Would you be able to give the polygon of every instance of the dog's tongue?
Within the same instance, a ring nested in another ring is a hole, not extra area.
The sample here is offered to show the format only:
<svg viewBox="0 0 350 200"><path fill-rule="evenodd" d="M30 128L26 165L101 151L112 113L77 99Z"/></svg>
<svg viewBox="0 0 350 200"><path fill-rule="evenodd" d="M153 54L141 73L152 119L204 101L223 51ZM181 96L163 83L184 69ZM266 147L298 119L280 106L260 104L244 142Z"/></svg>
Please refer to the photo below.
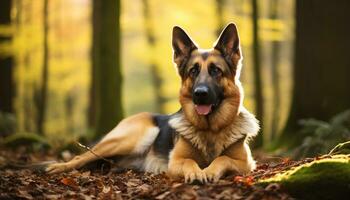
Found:
<svg viewBox="0 0 350 200"><path fill-rule="evenodd" d="M212 105L195 105L195 108L198 114L201 115L206 115L210 113Z"/></svg>

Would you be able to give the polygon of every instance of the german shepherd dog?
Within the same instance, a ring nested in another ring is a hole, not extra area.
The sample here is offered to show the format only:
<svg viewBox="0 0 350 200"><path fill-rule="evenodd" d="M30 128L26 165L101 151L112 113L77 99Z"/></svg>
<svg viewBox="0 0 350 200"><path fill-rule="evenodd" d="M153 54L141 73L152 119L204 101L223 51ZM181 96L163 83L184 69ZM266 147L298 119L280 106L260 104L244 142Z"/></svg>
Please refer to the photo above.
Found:
<svg viewBox="0 0 350 200"><path fill-rule="evenodd" d="M88 163L100 159L94 153L102 157L109 158L118 156L117 164L121 167L156 173L165 172L172 178L182 178L189 183L196 181L204 183L210 181L218 181L226 172L234 172L243 174L252 171L255 167L255 162L252 157L250 149L247 143L249 139L257 134L259 130L258 120L242 106L243 96L243 90L239 80L242 57L238 33L235 24L230 23L222 32L213 49L199 49L182 28L175 26L172 30L172 42L175 64L182 83L179 97L181 108L178 112L170 115L165 115L146 113L141 113L127 118L122 121L88 152L77 156L68 162L51 164L46 167L47 173L57 173L81 167Z"/></svg>

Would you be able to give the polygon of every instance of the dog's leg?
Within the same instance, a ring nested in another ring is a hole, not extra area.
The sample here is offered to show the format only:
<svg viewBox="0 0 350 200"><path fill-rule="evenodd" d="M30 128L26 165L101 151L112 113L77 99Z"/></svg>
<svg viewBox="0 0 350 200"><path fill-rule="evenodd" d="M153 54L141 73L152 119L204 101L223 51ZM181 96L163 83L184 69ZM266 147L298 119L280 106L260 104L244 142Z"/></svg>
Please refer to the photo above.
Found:
<svg viewBox="0 0 350 200"><path fill-rule="evenodd" d="M181 138L179 138L179 139L176 143L174 148L170 155L169 162L168 172L171 177L176 178L183 177L187 183L191 183L197 180L203 183L207 181L206 175L199 166L195 160L200 161L199 155L200 155L188 142Z"/></svg>
<svg viewBox="0 0 350 200"><path fill-rule="evenodd" d="M208 167L203 170L205 173L208 181L213 181L215 182L219 180L221 176L228 172L237 172L241 174L245 174L251 171L255 168L255 162L253 159L248 145L243 140L235 144L234 144L225 151L223 155L216 158L212 162Z"/></svg>
<svg viewBox="0 0 350 200"><path fill-rule="evenodd" d="M87 152L81 155L76 156L71 160L67 162L63 163L57 163L49 165L45 170L49 173L56 173L66 171L73 169L79 168L89 162L100 159L98 156L104 157L108 157L120 155L135 155L144 153L150 146L153 142L157 136L159 131L158 127L154 126L151 114L146 113L142 113L131 117L124 120L114 129L109 133L95 146L90 150L96 154L95 156L92 152Z"/></svg>

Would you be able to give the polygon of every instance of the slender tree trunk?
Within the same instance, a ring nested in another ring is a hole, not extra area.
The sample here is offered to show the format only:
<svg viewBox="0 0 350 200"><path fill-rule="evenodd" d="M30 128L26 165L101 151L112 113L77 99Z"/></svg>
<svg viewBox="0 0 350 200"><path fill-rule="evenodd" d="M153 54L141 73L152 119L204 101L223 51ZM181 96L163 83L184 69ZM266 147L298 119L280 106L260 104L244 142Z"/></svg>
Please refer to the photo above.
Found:
<svg viewBox="0 0 350 200"><path fill-rule="evenodd" d="M258 4L257 0L253 0L251 1L252 7L252 20L253 28L252 26L253 32L253 64L254 78L255 100L256 116L259 121L260 119L260 123L261 127L263 123L263 116L264 112L263 105L264 105L262 92L263 92L262 86L261 67L260 51L259 30L258 23L259 15ZM263 137L260 133L254 141L254 146L257 147L262 147L263 143Z"/></svg>
<svg viewBox="0 0 350 200"><path fill-rule="evenodd" d="M155 63L154 59L152 57L150 67L151 71L151 75L153 83L153 87L155 91L156 112L164 113L163 105L165 102L165 100L162 95L161 90L162 80L158 66ZM143 0L143 14L145 22L144 21L145 26L145 30L148 44L149 45L151 50L149 50L154 52L156 44L156 40L155 38L152 20L149 3L149 0Z"/></svg>
<svg viewBox="0 0 350 200"><path fill-rule="evenodd" d="M97 89L97 82L96 78L97 74L98 73L97 68L99 64L99 51L100 25L101 17L100 10L101 12L100 3L96 0L97 1L94 0L92 6L92 37L91 58L90 80L89 102L87 123L89 128L90 129L96 129L97 114L96 109L97 104L96 99L98 98Z"/></svg>
<svg viewBox="0 0 350 200"><path fill-rule="evenodd" d="M91 65L90 82L89 100L88 115L87 124L89 128L90 129L94 129L96 126L96 87L95 73L96 73L95 65L92 61Z"/></svg>
<svg viewBox="0 0 350 200"><path fill-rule="evenodd" d="M13 55L0 55L0 111L2 112L13 113L13 100L14 92L15 88L13 80ZM11 16L12 0L0 0L0 26L11 26ZM12 40L12 36L10 36L0 33L0 46L4 43L10 42Z"/></svg>
<svg viewBox="0 0 350 200"><path fill-rule="evenodd" d="M65 130L69 133L73 133L74 131L74 113L75 99L73 94L71 93L73 92L69 92L65 99L64 104L65 102L66 123L67 129Z"/></svg>
<svg viewBox="0 0 350 200"><path fill-rule="evenodd" d="M349 85L350 65L349 52L350 42L349 38L350 34L350 28L349 24L350 14L349 10L350 6L350 1L346 0L340 0L335 3L331 3L325 0L296 0L296 30L294 71L293 75L294 83L294 87L292 105L288 121L281 139L281 144L290 144L293 138L292 145L296 144L304 138L298 132L299 128L298 123L299 119L314 118L322 120L328 120L335 114L350 108L350 92Z"/></svg>
<svg viewBox="0 0 350 200"><path fill-rule="evenodd" d="M120 24L119 20L120 16L120 0L93 0L93 33L92 56L92 88L94 107L95 128L95 138L99 138L114 127L123 118L122 97L122 78L120 62Z"/></svg>
<svg viewBox="0 0 350 200"><path fill-rule="evenodd" d="M43 27L44 31L43 36L43 65L42 76L40 94L40 98L38 108L38 116L37 123L38 133L42 135L43 133L44 135L44 125L46 114L47 100L48 84L49 62L49 51L48 36L49 26L48 17L49 2L48 0L44 0L43 17Z"/></svg>
<svg viewBox="0 0 350 200"><path fill-rule="evenodd" d="M219 35L223 29L225 25L223 14L223 7L224 9L225 0L216 0L216 13L217 23L217 27L216 34Z"/></svg>
<svg viewBox="0 0 350 200"><path fill-rule="evenodd" d="M276 139L276 134L277 136L279 126L280 118L280 113L281 97L280 88L279 69L280 45L280 41L272 41L271 51L272 79L272 89L273 101L271 127L271 134L270 141ZM270 3L270 10L271 8L270 14L270 18L274 20L278 19L278 0L271 0Z"/></svg>

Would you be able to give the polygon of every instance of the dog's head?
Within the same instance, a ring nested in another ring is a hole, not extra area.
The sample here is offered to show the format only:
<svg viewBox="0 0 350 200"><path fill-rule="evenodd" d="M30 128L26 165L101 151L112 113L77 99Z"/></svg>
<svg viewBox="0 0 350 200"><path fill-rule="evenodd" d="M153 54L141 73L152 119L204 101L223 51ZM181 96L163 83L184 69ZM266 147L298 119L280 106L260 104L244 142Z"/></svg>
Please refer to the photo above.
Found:
<svg viewBox="0 0 350 200"><path fill-rule="evenodd" d="M223 30L216 44L213 49L199 49L186 33L181 28L177 26L173 28L173 35L172 42L174 54L174 60L182 80L182 84L180 92L180 102L186 117L193 125L199 129L210 129L214 131L218 131L231 123L237 115L242 101L243 96L241 86L239 79L241 64L241 53L237 28L232 22Z"/></svg>

